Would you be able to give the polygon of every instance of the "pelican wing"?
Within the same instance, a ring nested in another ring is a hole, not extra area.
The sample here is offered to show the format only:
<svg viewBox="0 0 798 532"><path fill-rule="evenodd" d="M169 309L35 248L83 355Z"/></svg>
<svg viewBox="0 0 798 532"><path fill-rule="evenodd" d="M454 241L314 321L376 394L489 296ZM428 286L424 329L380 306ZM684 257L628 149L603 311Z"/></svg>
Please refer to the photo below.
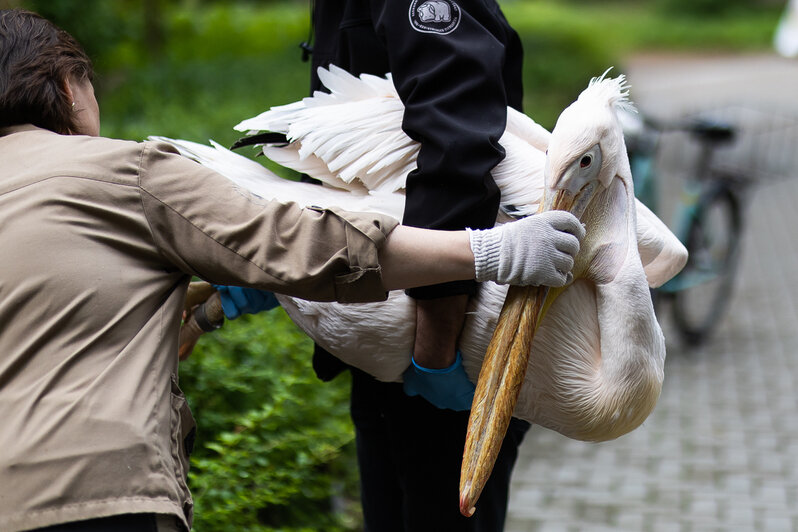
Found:
<svg viewBox="0 0 798 532"><path fill-rule="evenodd" d="M233 183L263 199L297 203L303 206L336 207L355 212L372 212L390 216L400 221L404 206L404 194L369 191L363 188L351 191L288 180L281 178L259 163L231 151L212 141L210 146L188 141L155 136L151 136L150 140L166 143L177 149L180 154L230 179Z"/></svg>
<svg viewBox="0 0 798 532"><path fill-rule="evenodd" d="M382 78L365 74L358 78L333 65L329 70L319 68L319 77L331 93L316 92L313 96L291 104L273 108L234 127L238 130L252 134L264 131L280 132L286 135L290 142L288 146L277 148L264 146L264 154L290 168L306 173L310 168L305 161L310 158L314 177L334 187L349 189L356 187L391 192L404 188L406 174L414 169L419 146L402 131L401 125L404 108L390 77Z"/></svg>
<svg viewBox="0 0 798 532"><path fill-rule="evenodd" d="M331 93L318 92L298 102L273 108L236 126L237 130L252 134L268 131L285 134L291 143L287 146L262 146L264 155L279 164L307 174L333 187L357 191L367 190L389 192L404 190L406 177L416 166L419 144L408 137L401 128L404 107L389 75L384 78L368 75L354 76L333 65L327 70L320 67L318 76ZM543 172L549 132L529 117L508 107L507 127L500 141L508 156L492 172L494 179L502 190L502 209L513 216L525 216L535 213L542 194Z"/></svg>

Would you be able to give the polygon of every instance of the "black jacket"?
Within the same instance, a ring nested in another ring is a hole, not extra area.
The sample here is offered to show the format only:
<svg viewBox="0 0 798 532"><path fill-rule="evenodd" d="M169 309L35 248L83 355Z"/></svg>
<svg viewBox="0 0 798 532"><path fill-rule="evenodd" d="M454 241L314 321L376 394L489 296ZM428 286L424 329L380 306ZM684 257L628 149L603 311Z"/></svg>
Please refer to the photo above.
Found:
<svg viewBox="0 0 798 532"><path fill-rule="evenodd" d="M505 155L498 142L505 128L507 105L520 110L522 94L521 69L522 57L521 42L493 0L316 0L313 15L315 33L311 81L311 90L321 89L316 69L332 63L356 75L363 73L383 75L390 71L405 109L402 127L409 136L421 144L416 170L407 177L407 197L403 223L411 226L451 230L492 227L497 214L500 194L489 172ZM412 297L429 298L474 292L473 282L458 282L407 291Z"/></svg>

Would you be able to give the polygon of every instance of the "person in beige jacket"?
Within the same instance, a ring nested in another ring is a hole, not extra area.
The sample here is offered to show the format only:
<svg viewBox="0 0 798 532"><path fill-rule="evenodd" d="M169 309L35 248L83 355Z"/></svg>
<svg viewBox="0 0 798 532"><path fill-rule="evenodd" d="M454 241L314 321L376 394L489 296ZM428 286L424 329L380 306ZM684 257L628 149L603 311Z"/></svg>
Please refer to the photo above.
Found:
<svg viewBox="0 0 798 532"><path fill-rule="evenodd" d="M403 227L379 215L315 209L259 200L219 175L181 157L163 145L99 138L99 109L93 91L91 63L76 40L38 15L17 9L0 12L0 413L0 530L101 531L187 530L192 522L192 500L185 481L195 429L189 409L178 385L178 334L188 281L193 275L214 283L260 288L315 300L352 302L385 300L388 290L461 279L560 286L566 283L584 230L567 212L539 215L487 231L445 232Z"/></svg>

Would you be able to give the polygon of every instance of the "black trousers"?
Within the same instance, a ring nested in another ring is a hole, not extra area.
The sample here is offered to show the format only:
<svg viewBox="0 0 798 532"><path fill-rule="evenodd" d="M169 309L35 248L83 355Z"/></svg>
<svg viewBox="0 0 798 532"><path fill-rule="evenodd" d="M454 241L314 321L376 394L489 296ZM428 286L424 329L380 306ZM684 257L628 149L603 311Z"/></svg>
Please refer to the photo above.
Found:
<svg viewBox="0 0 798 532"><path fill-rule="evenodd" d="M351 412L355 427L366 532L499 532L503 529L506 515L510 477L520 444L530 424L513 417L492 474L476 506L476 513L468 519L459 513L459 476L469 413L438 409L420 397L410 397L404 394L401 384L380 382L362 372L352 369Z"/></svg>

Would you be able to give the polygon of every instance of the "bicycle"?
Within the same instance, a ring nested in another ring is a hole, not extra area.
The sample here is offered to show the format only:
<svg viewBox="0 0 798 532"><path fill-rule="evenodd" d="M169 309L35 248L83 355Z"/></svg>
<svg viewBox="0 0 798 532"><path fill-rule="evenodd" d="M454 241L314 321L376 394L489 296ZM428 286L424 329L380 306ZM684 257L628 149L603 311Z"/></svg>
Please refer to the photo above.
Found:
<svg viewBox="0 0 798 532"><path fill-rule="evenodd" d="M689 256L686 266L678 275L654 292L655 303L664 298L669 299L672 318L682 340L686 345L697 346L708 340L728 308L739 262L744 221L742 198L750 182L743 173L714 164L715 157L721 148L733 144L738 134L738 128L726 121L705 117L695 117L672 123L666 123L642 116L637 130L627 129L626 140L637 197L655 213L659 210L656 157L659 151L661 136L667 132L685 132L699 146L698 155L688 176L684 181L677 210L676 234L688 250Z"/></svg>

